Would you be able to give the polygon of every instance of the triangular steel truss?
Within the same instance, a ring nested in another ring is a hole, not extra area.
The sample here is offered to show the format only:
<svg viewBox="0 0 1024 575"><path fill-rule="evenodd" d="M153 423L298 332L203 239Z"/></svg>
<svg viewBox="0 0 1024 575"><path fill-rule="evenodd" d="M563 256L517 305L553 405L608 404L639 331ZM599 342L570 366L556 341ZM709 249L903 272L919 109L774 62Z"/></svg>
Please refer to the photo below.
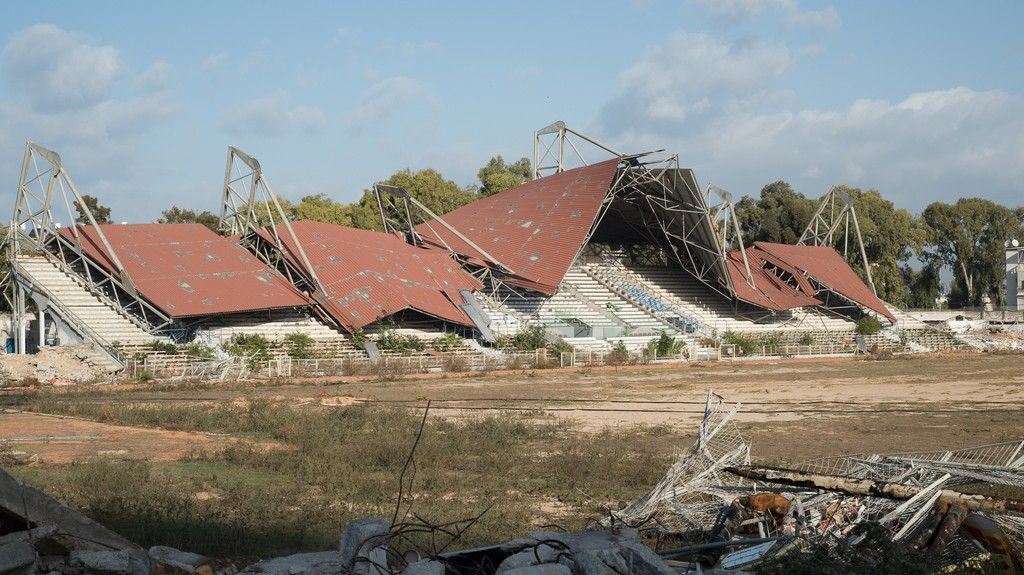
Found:
<svg viewBox="0 0 1024 575"><path fill-rule="evenodd" d="M282 271L293 284L300 285L308 281L308 290L315 293L326 293L302 245L294 231L289 218L262 170L261 164L253 157L233 146L229 146L224 179L219 229L222 234L239 237L239 242L259 256L268 264ZM291 252L280 235L281 226L294 246L294 258L304 269L294 270L269 251L265 250L258 232L265 228L279 253Z"/></svg>
<svg viewBox="0 0 1024 575"><path fill-rule="evenodd" d="M822 198L817 209L796 245L807 245L831 247L840 250L836 243L841 241L841 252L845 258L849 259L850 242L851 238L856 242L862 262L866 281L873 292L878 294L872 279L870 266L852 198L837 186L833 186Z"/></svg>

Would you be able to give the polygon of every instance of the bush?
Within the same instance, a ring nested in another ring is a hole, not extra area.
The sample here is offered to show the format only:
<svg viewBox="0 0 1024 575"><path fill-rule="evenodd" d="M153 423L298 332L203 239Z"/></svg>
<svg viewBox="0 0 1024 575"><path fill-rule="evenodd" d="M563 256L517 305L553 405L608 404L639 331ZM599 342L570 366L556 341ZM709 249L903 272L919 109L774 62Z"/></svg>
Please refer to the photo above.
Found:
<svg viewBox="0 0 1024 575"><path fill-rule="evenodd" d="M442 363L442 371L450 373L460 373L469 371L470 367L466 358L454 355L443 356Z"/></svg>
<svg viewBox="0 0 1024 575"><path fill-rule="evenodd" d="M426 345L424 341L413 335L404 335L400 334L392 328L388 328L379 335L377 342L378 350L396 353L422 352L426 349Z"/></svg>
<svg viewBox="0 0 1024 575"><path fill-rule="evenodd" d="M606 355L604 360L607 365L624 365L629 363L630 355L626 347L622 341L618 341L612 348L610 352Z"/></svg>
<svg viewBox="0 0 1024 575"><path fill-rule="evenodd" d="M224 349L231 355L238 357L247 358L248 366L251 370L257 370L261 364L270 359L269 348L269 341L261 335L257 334L236 334L231 339Z"/></svg>
<svg viewBox="0 0 1024 575"><path fill-rule="evenodd" d="M453 332L447 332L442 336L430 341L430 347L434 350L441 352L445 352L462 344L462 338Z"/></svg>
<svg viewBox="0 0 1024 575"><path fill-rule="evenodd" d="M178 349L176 344L159 341L153 341L146 345L146 348L154 352L161 353L172 356L178 354Z"/></svg>
<svg viewBox="0 0 1024 575"><path fill-rule="evenodd" d="M724 345L733 345L736 347L737 355L752 355L758 349L758 343L754 338L739 333L727 331L723 334L721 343Z"/></svg>
<svg viewBox="0 0 1024 575"><path fill-rule="evenodd" d="M541 326L533 326L522 329L512 336L500 340L500 346L522 351L532 351L546 347L548 342L545 336L545 329Z"/></svg>
<svg viewBox="0 0 1024 575"><path fill-rule="evenodd" d="M807 346L815 344L815 339L812 333L806 332L808 333L803 333L800 337L798 341L799 345L803 345Z"/></svg>
<svg viewBox="0 0 1024 575"><path fill-rule="evenodd" d="M871 335L879 333L882 329L881 323L874 316L865 315L857 321L855 330L857 334L866 335Z"/></svg>
<svg viewBox="0 0 1024 575"><path fill-rule="evenodd" d="M366 339L365 333L361 327L353 332L351 337L353 345L361 349L365 347Z"/></svg>
<svg viewBox="0 0 1024 575"><path fill-rule="evenodd" d="M214 357L214 350L211 348L199 342L193 342L179 348L183 353L189 357L204 360L212 360Z"/></svg>
<svg viewBox="0 0 1024 575"><path fill-rule="evenodd" d="M315 341L312 337L307 334L300 332L295 332L286 336L284 340L288 350L288 355L294 359L312 359L315 355L313 349Z"/></svg>

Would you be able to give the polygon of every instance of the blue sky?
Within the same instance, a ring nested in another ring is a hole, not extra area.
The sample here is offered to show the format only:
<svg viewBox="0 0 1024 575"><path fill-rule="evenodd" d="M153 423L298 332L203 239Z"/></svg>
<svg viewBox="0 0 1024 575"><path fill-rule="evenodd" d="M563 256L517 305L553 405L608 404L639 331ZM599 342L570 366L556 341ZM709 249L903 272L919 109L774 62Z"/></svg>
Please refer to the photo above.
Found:
<svg viewBox="0 0 1024 575"><path fill-rule="evenodd" d="M150 221L171 204L216 211L227 145L235 144L260 159L278 194L292 199L323 192L340 201L354 201L365 187L399 169L433 167L463 185L474 183L476 170L496 153L512 159L530 154L532 131L560 118L626 152L662 147L680 153L682 164L696 168L701 179L741 194L755 194L767 182L785 178L807 195L818 196L837 183L877 188L901 206L917 211L929 202L974 194L1012 205L1024 205L1024 69L1024 2L815 2L796 0L636 0L620 2L408 3L21 3L7 6L0 27L0 175L0 202L12 205L23 143L31 139L58 151L82 192L100 196L119 220Z"/></svg>

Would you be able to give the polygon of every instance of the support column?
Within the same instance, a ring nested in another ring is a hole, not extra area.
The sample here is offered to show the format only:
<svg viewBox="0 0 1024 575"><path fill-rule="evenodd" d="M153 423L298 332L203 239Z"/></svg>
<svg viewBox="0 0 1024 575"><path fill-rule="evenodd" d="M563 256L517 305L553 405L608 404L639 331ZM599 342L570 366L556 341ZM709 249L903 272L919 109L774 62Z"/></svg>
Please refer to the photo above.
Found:
<svg viewBox="0 0 1024 575"><path fill-rule="evenodd" d="M38 312L38 348L41 350L45 345L45 311L41 306Z"/></svg>
<svg viewBox="0 0 1024 575"><path fill-rule="evenodd" d="M25 306L25 298L24 289L19 282L16 292L16 301L15 306L16 310L14 320L16 332L15 336L16 346L16 353L22 355L26 354L26 344L24 324Z"/></svg>

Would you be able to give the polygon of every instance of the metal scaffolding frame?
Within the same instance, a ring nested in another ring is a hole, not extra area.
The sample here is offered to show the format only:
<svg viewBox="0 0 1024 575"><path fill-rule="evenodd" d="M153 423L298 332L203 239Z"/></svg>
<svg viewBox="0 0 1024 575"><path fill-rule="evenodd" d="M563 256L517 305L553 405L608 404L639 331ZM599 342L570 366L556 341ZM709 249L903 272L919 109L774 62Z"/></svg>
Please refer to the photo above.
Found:
<svg viewBox="0 0 1024 575"><path fill-rule="evenodd" d="M373 189L385 233L402 233L406 235L407 241L416 247L424 243L420 235L415 228L416 224L413 215L414 210L420 210L425 217L423 221L437 239L441 242L452 257L457 258L457 254L431 226L431 222L437 223L469 246L500 271L507 273L513 273L511 269L451 225L404 189L398 186L375 183Z"/></svg>
<svg viewBox="0 0 1024 575"><path fill-rule="evenodd" d="M557 121L534 132L533 151L533 172L535 178L567 170L571 162L589 165L581 150L590 145L601 153L619 157L622 161L617 177L604 207L591 231L592 236L610 207L616 202L634 205L637 221L624 220L629 228L664 249L669 257L707 286L728 299L736 299L727 265L728 231L736 236L744 263L747 281L753 288L754 282L742 243L742 234L728 192L712 186L703 194L692 171L680 168L678 154L656 159L661 149L634 155L623 154L596 139ZM713 194L718 196L717 204L709 205Z"/></svg>
<svg viewBox="0 0 1024 575"><path fill-rule="evenodd" d="M239 243L257 255L260 259L286 276L293 285L311 293L327 294L292 226L288 217L257 160L234 146L229 146L224 178L220 217L218 228L223 235L239 236ZM299 264L298 268L279 254L292 251L285 245L280 234L281 226L295 247L294 260ZM273 245L268 245L266 240L257 232L267 229Z"/></svg>
<svg viewBox="0 0 1024 575"><path fill-rule="evenodd" d="M22 328L26 314L26 295L34 295L38 305L50 309L81 335L111 352L112 347L52 298L43 297L42 290L18 264L18 256L42 256L66 273L74 276L91 292L138 326L152 334L172 324L172 319L140 296L132 280L64 166L59 154L29 141L25 148L14 211L7 235L6 255L12 265L5 280L5 297L12 305L14 325L21 335L15 338L17 353L24 353L26 348ZM116 273L110 271L84 254L82 228L87 227L92 230ZM55 213L68 219L67 231L62 233L59 218ZM75 210L81 214L85 223L76 222Z"/></svg>
<svg viewBox="0 0 1024 575"><path fill-rule="evenodd" d="M817 209L797 243L799 245L823 246L837 248L837 239L842 241L842 255L849 261L851 231L858 248L867 282L872 291L878 295L872 278L870 266L852 198L837 186L833 186L822 198Z"/></svg>

